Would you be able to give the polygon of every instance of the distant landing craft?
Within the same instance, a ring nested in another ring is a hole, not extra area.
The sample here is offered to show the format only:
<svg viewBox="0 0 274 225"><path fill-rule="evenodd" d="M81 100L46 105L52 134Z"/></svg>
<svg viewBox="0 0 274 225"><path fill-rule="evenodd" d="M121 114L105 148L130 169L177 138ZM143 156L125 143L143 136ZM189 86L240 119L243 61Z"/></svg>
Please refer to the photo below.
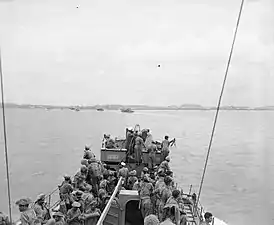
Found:
<svg viewBox="0 0 274 225"><path fill-rule="evenodd" d="M124 108L120 110L122 111L120 112L127 113L133 113L134 111L130 108Z"/></svg>

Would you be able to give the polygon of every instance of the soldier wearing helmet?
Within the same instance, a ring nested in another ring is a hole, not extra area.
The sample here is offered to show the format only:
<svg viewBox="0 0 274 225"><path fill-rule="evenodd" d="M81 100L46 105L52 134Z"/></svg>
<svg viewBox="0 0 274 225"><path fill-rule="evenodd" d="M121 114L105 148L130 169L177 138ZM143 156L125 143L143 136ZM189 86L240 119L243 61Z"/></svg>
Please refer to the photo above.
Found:
<svg viewBox="0 0 274 225"><path fill-rule="evenodd" d="M73 183L75 186L75 188L79 188L81 186L85 186L86 181L87 177L87 171L88 173L87 167L83 165L82 167L81 165L80 171L78 171L74 177Z"/></svg>
<svg viewBox="0 0 274 225"><path fill-rule="evenodd" d="M138 132L138 133L135 139L134 154L135 152L135 159L138 165L141 163L142 163L143 151L146 147L145 148L144 142L141 136L141 132Z"/></svg>
<svg viewBox="0 0 274 225"><path fill-rule="evenodd" d="M136 182L138 181L137 176L136 178L137 172L134 170L129 172L129 176L127 180L127 188L130 190L132 190L135 183Z"/></svg>
<svg viewBox="0 0 274 225"><path fill-rule="evenodd" d="M170 159L169 155L168 157L166 157L164 161L160 164L159 169L165 170L163 171L165 172L170 171L170 166L169 165Z"/></svg>
<svg viewBox="0 0 274 225"><path fill-rule="evenodd" d="M67 216L67 221L68 225L81 225L81 221L80 219L81 213L80 209L81 205L80 203L75 201L74 203L73 201L72 208L68 211Z"/></svg>
<svg viewBox="0 0 274 225"><path fill-rule="evenodd" d="M172 189L171 185L172 181L172 178L168 176L167 175L164 179L165 186L162 188L160 196L161 196L161 198L159 206L158 213L160 221L164 220L163 219L164 213L164 207L167 201L172 195Z"/></svg>
<svg viewBox="0 0 274 225"><path fill-rule="evenodd" d="M46 198L45 194L40 194L38 195L33 208L35 212L37 217L40 221L43 224L47 223L47 222L50 218L50 213L48 207L47 209L45 198Z"/></svg>
<svg viewBox="0 0 274 225"><path fill-rule="evenodd" d="M143 179L145 174L149 174L149 171L147 167L144 167L141 173L141 179Z"/></svg>
<svg viewBox="0 0 274 225"><path fill-rule="evenodd" d="M148 174L145 174L143 178L143 182L141 183L139 192L140 198L140 205L141 211L143 218L144 218L149 215L153 213L151 198L154 189L152 183L150 183L150 179Z"/></svg>

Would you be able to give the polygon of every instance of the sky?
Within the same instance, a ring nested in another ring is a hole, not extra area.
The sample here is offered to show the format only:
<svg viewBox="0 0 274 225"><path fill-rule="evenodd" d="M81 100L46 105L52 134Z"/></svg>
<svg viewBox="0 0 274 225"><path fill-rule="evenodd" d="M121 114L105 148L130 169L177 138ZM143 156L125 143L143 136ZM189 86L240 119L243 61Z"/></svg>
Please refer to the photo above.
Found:
<svg viewBox="0 0 274 225"><path fill-rule="evenodd" d="M120 104L176 105L189 104L216 105L218 100L231 45L241 1L237 0L94 0L0 0L0 42L6 101L20 103L65 105ZM246 0L245 3L223 98L223 105L240 105L251 106L274 105L274 25L274 0Z"/></svg>

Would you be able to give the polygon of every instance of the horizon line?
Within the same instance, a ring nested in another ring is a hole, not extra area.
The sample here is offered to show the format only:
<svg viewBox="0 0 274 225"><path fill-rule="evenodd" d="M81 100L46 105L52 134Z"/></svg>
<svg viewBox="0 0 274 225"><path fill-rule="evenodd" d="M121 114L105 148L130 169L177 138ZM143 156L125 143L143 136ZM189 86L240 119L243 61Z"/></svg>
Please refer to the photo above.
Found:
<svg viewBox="0 0 274 225"><path fill-rule="evenodd" d="M177 105L176 104L166 105L158 105L138 104L123 104L119 103L111 104L106 103L104 104L75 104L71 105L67 104L61 105L63 104L43 104L23 103L19 103L9 102L5 102L4 105L16 105L21 106L25 105L34 106L44 106L63 107L87 107L106 106L131 106L154 107L180 107L184 106L195 107L202 107L206 108L210 107L210 108L214 107L217 108L217 106L207 106L199 104L193 103L185 103ZM274 107L274 105L263 105L257 106L237 105L222 105L219 107L242 107L253 108L270 107ZM2 103L1 100L0 103Z"/></svg>

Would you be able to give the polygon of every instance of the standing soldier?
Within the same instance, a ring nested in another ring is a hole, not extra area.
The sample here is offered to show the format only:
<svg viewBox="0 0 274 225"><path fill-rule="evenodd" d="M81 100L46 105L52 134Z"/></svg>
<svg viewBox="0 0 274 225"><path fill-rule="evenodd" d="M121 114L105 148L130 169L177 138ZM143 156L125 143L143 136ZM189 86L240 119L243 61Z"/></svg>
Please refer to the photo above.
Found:
<svg viewBox="0 0 274 225"><path fill-rule="evenodd" d="M155 165L156 161L156 156L157 146L155 144L151 144L148 148L149 155L148 160L148 168L152 171Z"/></svg>
<svg viewBox="0 0 274 225"><path fill-rule="evenodd" d="M173 140L169 141L169 136L166 135L164 138L164 140L162 142L162 147L161 158L161 162L168 156L170 151L169 152L169 147L170 145L175 143L175 137Z"/></svg>
<svg viewBox="0 0 274 225"><path fill-rule="evenodd" d="M29 198L23 198L19 200L15 204L19 206L19 211L21 212L20 221L21 221L21 225L41 225L40 221L37 219L35 211L31 208L29 208L31 201Z"/></svg>
<svg viewBox="0 0 274 225"><path fill-rule="evenodd" d="M89 159L88 173L87 177L87 181L91 184L94 189L94 193L97 197L98 195L99 177L101 176L101 172L102 170L101 166L97 161L95 157L95 155L93 158Z"/></svg>
<svg viewBox="0 0 274 225"><path fill-rule="evenodd" d="M139 164L142 162L143 150L145 147L144 142L141 136L142 135L141 132L139 132L135 140L135 145L134 149L135 153L135 159L138 165Z"/></svg>
<svg viewBox="0 0 274 225"><path fill-rule="evenodd" d="M64 177L64 181L62 183L59 187L59 193L61 202L60 207L62 208L61 210L64 215L67 211L67 210L71 208L71 205L73 201L71 195L72 191L73 193L73 188L71 184L72 182L70 176L66 175Z"/></svg>
<svg viewBox="0 0 274 225"><path fill-rule="evenodd" d="M123 177L125 180L128 176L129 171L128 168L126 168L126 163L125 162L121 162L121 164L122 168L120 168L118 173L118 177Z"/></svg>
<svg viewBox="0 0 274 225"><path fill-rule="evenodd" d="M164 215L163 216L164 208L164 207L167 201L171 196L172 195L171 186L172 179L168 176L167 175L164 179L165 185L162 189L160 195L159 195L161 199L158 210L159 220L162 221L163 221Z"/></svg>
<svg viewBox="0 0 274 225"><path fill-rule="evenodd" d="M153 193L153 185L149 182L149 178L148 174L146 174L143 179L143 181L141 184L139 193L140 197L140 205L141 211L143 218L153 213L152 212L153 208L152 210L151 196Z"/></svg>
<svg viewBox="0 0 274 225"><path fill-rule="evenodd" d="M152 135L151 134L149 129L147 129L147 135L145 141L145 145L147 149L150 145L152 145L153 139Z"/></svg>
<svg viewBox="0 0 274 225"><path fill-rule="evenodd" d="M45 194L39 194L33 208L35 212L38 219L40 220L41 224L46 224L49 219L50 219L50 215L49 210L46 206L45 198Z"/></svg>
<svg viewBox="0 0 274 225"><path fill-rule="evenodd" d="M131 155L133 153L131 147L132 147L132 143L134 136L133 132L134 132L132 127L130 127L126 129L126 136L125 149L127 149L127 155Z"/></svg>

